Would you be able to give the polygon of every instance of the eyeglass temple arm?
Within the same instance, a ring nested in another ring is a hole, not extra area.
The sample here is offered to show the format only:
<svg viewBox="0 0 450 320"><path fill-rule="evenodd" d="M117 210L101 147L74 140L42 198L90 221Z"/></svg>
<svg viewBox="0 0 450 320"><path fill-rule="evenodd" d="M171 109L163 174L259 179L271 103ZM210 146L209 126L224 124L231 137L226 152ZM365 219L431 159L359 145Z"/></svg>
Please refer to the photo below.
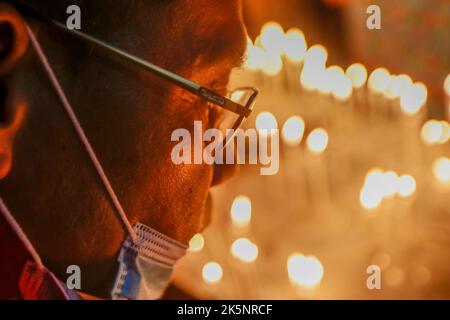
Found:
<svg viewBox="0 0 450 320"><path fill-rule="evenodd" d="M97 46L101 47L127 59L142 67L148 71L153 73L182 88L214 104L245 117L249 116L251 112L243 106L204 87L194 82L158 66L125 51L117 48L105 42L82 32L75 30L69 30L64 24L52 20L51 23L62 30L73 34L79 38Z"/></svg>
<svg viewBox="0 0 450 320"><path fill-rule="evenodd" d="M89 43L110 51L131 61L152 73L163 78L187 91L192 93L209 102L245 117L250 117L251 111L239 104L196 83L138 57L87 34L81 31L68 29L67 26L57 21L45 17L39 13L35 9L28 5L23 4L14 0L8 0L10 2L39 20L53 25L64 32L69 33Z"/></svg>

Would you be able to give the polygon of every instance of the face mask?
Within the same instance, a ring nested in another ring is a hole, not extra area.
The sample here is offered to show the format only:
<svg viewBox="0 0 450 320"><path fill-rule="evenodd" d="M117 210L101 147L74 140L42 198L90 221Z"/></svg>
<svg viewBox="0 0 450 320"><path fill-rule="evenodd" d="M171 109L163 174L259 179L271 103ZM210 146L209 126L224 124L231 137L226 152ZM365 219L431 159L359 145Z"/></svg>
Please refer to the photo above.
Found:
<svg viewBox="0 0 450 320"><path fill-rule="evenodd" d="M140 223L131 226L123 209L109 181L70 104L39 43L30 28L27 28L31 43L51 81L75 129L102 181L123 224L129 235L122 245L118 258L119 265L116 279L111 294L112 299L134 299L150 300L160 298L170 282L174 264L187 253L187 246L176 241Z"/></svg>

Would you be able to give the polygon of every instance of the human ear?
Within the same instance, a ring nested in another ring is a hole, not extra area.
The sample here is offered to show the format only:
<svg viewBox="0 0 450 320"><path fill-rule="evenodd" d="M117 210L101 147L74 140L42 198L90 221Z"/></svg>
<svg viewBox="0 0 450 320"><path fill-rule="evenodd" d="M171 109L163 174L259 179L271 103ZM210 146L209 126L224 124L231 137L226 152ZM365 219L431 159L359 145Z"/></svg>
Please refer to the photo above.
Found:
<svg viewBox="0 0 450 320"><path fill-rule="evenodd" d="M12 164L12 154L13 142L17 132L23 122L25 110L24 104L17 99L8 97L8 87L5 83L5 79L14 69L27 50L28 44L28 37L25 22L18 12L9 5L5 3L0 3L0 179L3 179L10 171Z"/></svg>

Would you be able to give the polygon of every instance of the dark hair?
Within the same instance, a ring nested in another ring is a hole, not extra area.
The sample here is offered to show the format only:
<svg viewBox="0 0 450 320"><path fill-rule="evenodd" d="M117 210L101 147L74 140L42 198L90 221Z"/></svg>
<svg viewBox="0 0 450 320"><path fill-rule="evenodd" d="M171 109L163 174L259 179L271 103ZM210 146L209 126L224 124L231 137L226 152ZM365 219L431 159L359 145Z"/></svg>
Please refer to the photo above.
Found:
<svg viewBox="0 0 450 320"><path fill-rule="evenodd" d="M47 0L5 0L14 6L21 11L21 9L29 7L37 12L42 15L46 17L58 20L62 20L62 19L66 13L67 7L71 5L77 5L81 7L85 7L89 2L84 0L59 0L55 1Z"/></svg>

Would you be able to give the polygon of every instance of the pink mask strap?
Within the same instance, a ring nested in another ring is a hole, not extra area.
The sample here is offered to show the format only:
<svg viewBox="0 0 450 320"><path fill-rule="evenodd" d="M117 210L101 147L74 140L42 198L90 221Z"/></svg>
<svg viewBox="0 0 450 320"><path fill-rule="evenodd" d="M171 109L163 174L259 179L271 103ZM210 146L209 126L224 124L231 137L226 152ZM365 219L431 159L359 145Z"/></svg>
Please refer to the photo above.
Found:
<svg viewBox="0 0 450 320"><path fill-rule="evenodd" d="M20 226L12 215L1 197L0 198L0 210L7 221L24 246L31 256L37 267L40 271L44 271L45 268L39 255L30 241Z"/></svg>

